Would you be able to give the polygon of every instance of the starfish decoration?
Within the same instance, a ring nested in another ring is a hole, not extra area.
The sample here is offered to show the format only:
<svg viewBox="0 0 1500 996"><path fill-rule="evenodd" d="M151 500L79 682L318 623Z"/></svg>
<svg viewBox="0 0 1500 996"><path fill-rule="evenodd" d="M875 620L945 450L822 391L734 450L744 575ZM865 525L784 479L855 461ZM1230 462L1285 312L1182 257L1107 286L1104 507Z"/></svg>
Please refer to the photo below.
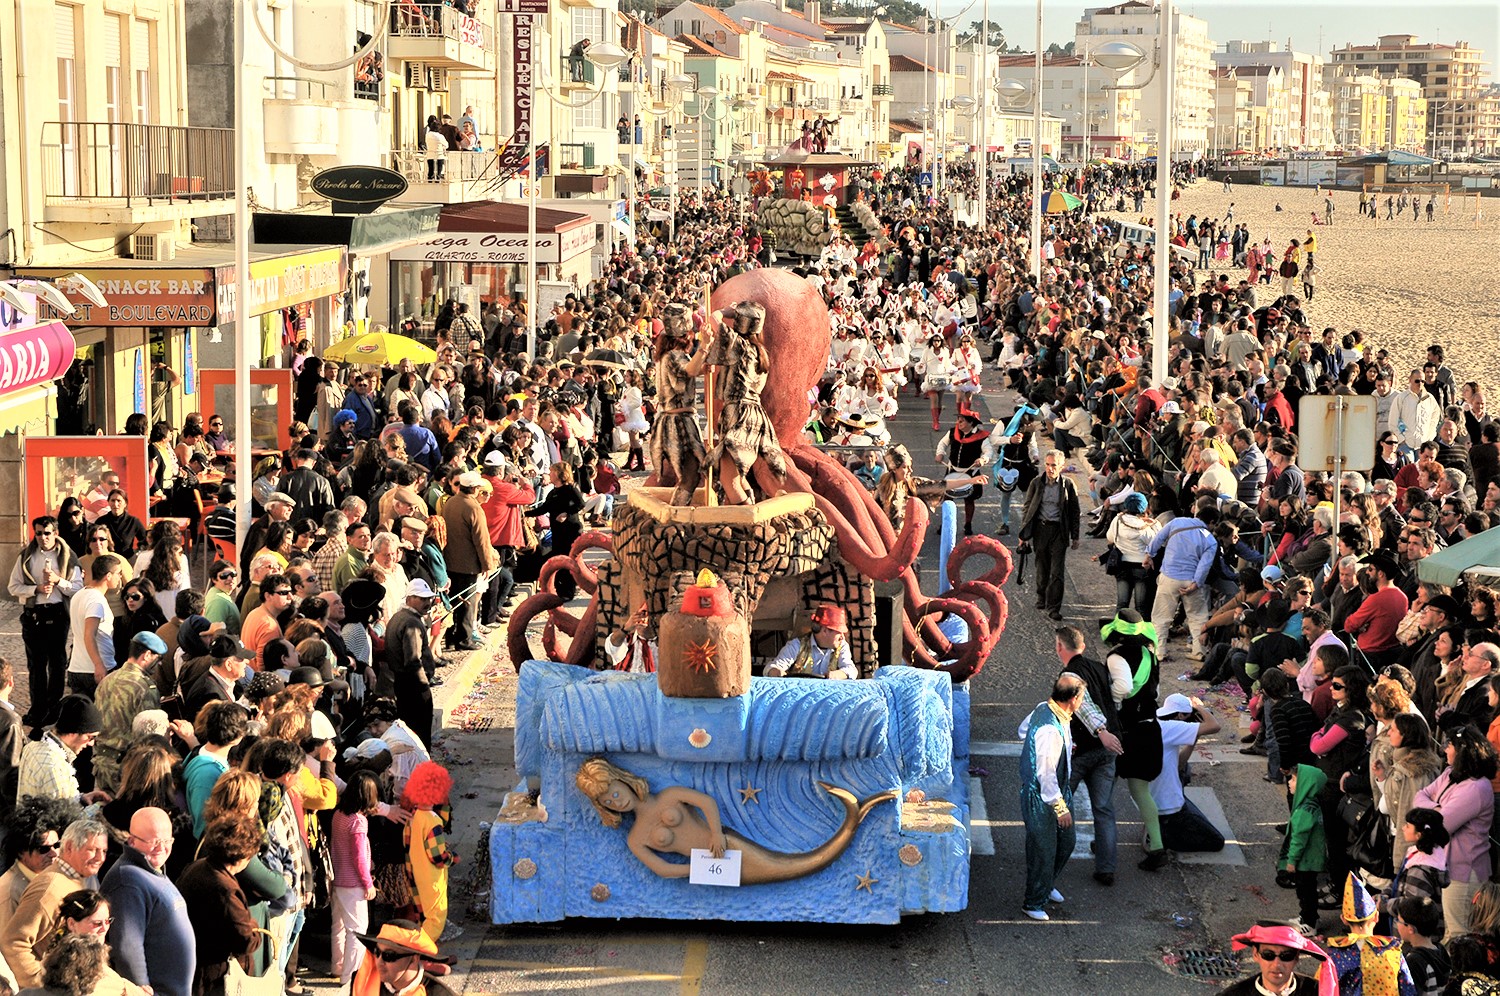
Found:
<svg viewBox="0 0 1500 996"><path fill-rule="evenodd" d="M717 670L717 647L711 642L705 641L701 643L689 643L685 650L685 655L689 666L695 671L702 673L706 673Z"/></svg>
<svg viewBox="0 0 1500 996"><path fill-rule="evenodd" d="M747 804L752 802L759 803L758 795L761 790L760 788L747 785L738 790L742 797L742 804Z"/></svg>
<svg viewBox="0 0 1500 996"><path fill-rule="evenodd" d="M857 880L856 891L863 890L873 893L872 884L877 884L879 880L871 876L868 868L865 874L856 876Z"/></svg>

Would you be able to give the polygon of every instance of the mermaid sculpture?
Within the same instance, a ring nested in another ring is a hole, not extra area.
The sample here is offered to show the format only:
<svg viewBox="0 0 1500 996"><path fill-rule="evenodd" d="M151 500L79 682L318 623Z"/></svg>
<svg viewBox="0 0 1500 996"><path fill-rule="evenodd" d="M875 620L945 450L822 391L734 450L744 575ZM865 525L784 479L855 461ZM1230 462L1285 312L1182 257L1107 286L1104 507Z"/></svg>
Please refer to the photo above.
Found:
<svg viewBox="0 0 1500 996"><path fill-rule="evenodd" d="M884 791L859 803L851 793L823 782L817 784L840 802L845 810L843 822L832 838L816 849L799 855L770 851L723 827L717 803L709 795L681 786L671 786L653 794L645 780L597 756L582 763L574 779L581 792L592 802L605 826L620 827L624 813L633 813L635 818L626 840L632 853L653 872L662 878L688 878L690 865L666 861L658 852L690 857L692 849L705 849L718 858L728 849L741 851L741 883L745 885L788 881L810 875L831 865L849 846L859 825L874 805L897 798L896 790Z"/></svg>
<svg viewBox="0 0 1500 996"><path fill-rule="evenodd" d="M661 484L675 484L673 505L691 505L700 482L705 456L705 447L696 416L696 380L705 369L713 334L709 323L705 323L699 335L696 351L688 354L692 341L692 314L684 304L671 304L665 309L662 332L658 340L656 353L658 398L658 411L648 439L648 448L653 468Z"/></svg>

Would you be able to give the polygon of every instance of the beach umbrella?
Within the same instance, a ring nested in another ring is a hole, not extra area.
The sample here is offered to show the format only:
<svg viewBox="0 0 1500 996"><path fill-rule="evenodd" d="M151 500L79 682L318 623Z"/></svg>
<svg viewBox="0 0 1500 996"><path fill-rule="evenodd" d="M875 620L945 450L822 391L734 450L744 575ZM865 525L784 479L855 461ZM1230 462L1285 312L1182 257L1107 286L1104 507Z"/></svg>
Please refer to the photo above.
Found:
<svg viewBox="0 0 1500 996"><path fill-rule="evenodd" d="M1052 190L1044 193L1042 199L1042 212L1047 213L1062 213L1077 208L1084 202L1079 198L1060 190Z"/></svg>
<svg viewBox="0 0 1500 996"><path fill-rule="evenodd" d="M436 354L434 350L409 337L390 332L373 332L343 339L329 347L324 354L325 359L368 365L379 365L397 363L404 359L409 359L416 363L429 363L435 361Z"/></svg>
<svg viewBox="0 0 1500 996"><path fill-rule="evenodd" d="M591 351L584 361L584 365L604 367L612 369L627 370L637 369L637 364L632 357L618 350L601 348Z"/></svg>

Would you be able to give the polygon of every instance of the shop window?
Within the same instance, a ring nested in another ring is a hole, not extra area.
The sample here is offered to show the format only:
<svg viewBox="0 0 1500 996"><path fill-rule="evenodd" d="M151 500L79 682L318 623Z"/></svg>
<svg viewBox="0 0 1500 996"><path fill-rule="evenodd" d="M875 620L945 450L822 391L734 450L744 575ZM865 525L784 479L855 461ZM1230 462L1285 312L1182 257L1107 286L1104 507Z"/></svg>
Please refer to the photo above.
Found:
<svg viewBox="0 0 1500 996"><path fill-rule="evenodd" d="M250 373L251 389L250 406L251 422L250 431L252 452L257 455L282 453L291 447L292 401L292 372L288 369L252 369ZM226 434L237 447L242 437L235 422L234 386L235 376L234 369L216 369L200 369L198 377L200 408L206 420L216 414L224 418Z"/></svg>
<svg viewBox="0 0 1500 996"><path fill-rule="evenodd" d="M55 514L65 498L72 496L82 501L95 488L104 472L112 470L119 475L121 489L125 492L129 511L145 522L149 519L147 442L145 437L133 436L28 437L24 443L23 455L25 478L26 522L42 514Z"/></svg>

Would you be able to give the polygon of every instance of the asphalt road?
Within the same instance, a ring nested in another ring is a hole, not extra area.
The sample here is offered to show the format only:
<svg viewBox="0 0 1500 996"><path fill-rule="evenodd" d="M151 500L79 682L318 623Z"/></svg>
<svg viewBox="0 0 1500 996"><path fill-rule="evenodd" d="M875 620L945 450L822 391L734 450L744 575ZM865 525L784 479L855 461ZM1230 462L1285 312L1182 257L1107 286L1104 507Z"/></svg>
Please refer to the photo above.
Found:
<svg viewBox="0 0 1500 996"><path fill-rule="evenodd" d="M478 886L464 938L445 947L461 961L450 981L455 991L473 994L593 991L638 994L887 993L1002 994L1202 993L1209 987L1168 967L1184 949L1224 951L1229 935L1257 918L1294 916L1295 902L1271 882L1280 796L1260 779L1262 766L1237 753L1242 699L1205 695L1227 728L1195 763L1193 786L1227 811L1232 847L1209 864L1173 863L1158 873L1139 871L1141 823L1122 785L1113 800L1120 822L1119 877L1113 889L1092 882L1088 857L1073 859L1058 885L1067 898L1048 923L1034 923L1020 914L1023 867L1017 796L1016 725L1047 693L1056 670L1051 622L1031 607L1035 589L1006 586L1012 609L1008 629L984 671L973 679L973 771L986 807L982 818L976 808L969 908L958 914L911 917L894 926L583 920L536 926L488 926L483 917L484 878L457 877L455 891ZM490 815L514 774L509 765L514 681L503 661L483 675L465 707L472 731L450 730L445 740L466 798L455 800L465 861L480 862L476 824ZM1113 612L1113 585L1089 559L1103 544L1085 539L1083 549L1070 554L1065 617L1094 635L1098 619ZM926 401L906 394L891 430L916 456L919 474L936 472ZM992 491L982 499L975 529L992 532L998 525L998 502ZM1186 668L1181 659L1165 664L1162 691L1205 692L1174 680ZM923 551L924 578L935 578L936 525ZM991 389L985 399L996 414L1009 412L1009 399Z"/></svg>

